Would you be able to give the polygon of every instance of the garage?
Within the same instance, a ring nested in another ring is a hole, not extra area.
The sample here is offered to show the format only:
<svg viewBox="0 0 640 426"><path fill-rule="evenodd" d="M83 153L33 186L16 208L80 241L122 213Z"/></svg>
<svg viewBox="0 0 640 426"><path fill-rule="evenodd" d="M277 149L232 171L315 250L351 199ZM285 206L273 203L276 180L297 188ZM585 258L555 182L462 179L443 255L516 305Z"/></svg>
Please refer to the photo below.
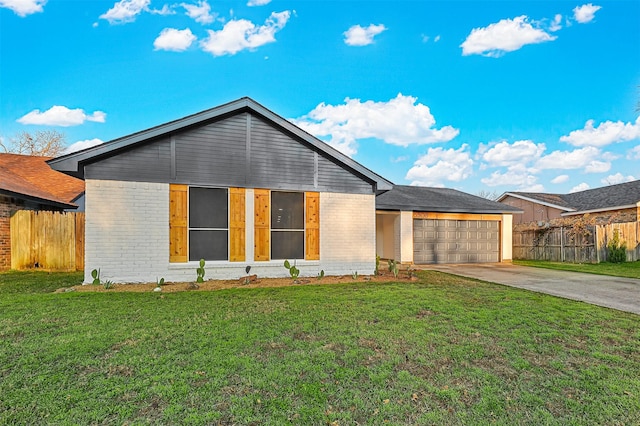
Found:
<svg viewBox="0 0 640 426"><path fill-rule="evenodd" d="M413 219L413 240L414 246L413 261L417 264L450 263L473 263L496 262L500 261L499 230L500 221L475 220L428 219Z"/></svg>
<svg viewBox="0 0 640 426"><path fill-rule="evenodd" d="M452 189L394 185L393 189L376 195L376 254L382 259L393 259L403 264L452 264L509 262L512 257L512 232L513 214L521 214L521 210L507 205Z"/></svg>

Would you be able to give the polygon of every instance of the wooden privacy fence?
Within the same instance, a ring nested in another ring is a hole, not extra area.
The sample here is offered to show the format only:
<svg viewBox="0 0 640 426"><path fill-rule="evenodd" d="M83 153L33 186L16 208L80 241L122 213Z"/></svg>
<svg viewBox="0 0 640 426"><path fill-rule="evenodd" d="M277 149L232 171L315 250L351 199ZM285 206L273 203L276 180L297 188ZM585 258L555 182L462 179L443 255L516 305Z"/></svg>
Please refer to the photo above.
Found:
<svg viewBox="0 0 640 426"><path fill-rule="evenodd" d="M84 270L84 235L85 213L70 213L20 210L13 214L10 221L11 239L11 269L24 269L37 267L49 270Z"/></svg>
<svg viewBox="0 0 640 426"><path fill-rule="evenodd" d="M640 260L640 222L635 222L588 226L586 233L575 233L568 227L556 227L527 230L513 230L513 259L538 260L578 263L597 263L607 260L607 245L614 235L614 230L618 230L620 242L625 242L627 247L627 261Z"/></svg>

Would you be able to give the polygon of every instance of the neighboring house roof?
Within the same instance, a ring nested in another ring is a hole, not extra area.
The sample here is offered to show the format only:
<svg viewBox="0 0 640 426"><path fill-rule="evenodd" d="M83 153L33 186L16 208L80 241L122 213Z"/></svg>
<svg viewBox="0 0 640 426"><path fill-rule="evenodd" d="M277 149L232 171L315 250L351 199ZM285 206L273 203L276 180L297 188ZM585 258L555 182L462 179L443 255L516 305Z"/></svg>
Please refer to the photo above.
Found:
<svg viewBox="0 0 640 426"><path fill-rule="evenodd" d="M242 112L249 112L260 116L285 132L308 144L320 152L325 154L339 164L358 173L376 185L377 191L385 191L391 189L392 183L364 166L308 133L249 98L245 97L235 101L176 120L152 128L119 138L103 144L53 159L48 162L51 167L57 170L84 180L84 165L116 154L140 144L147 142L152 138L156 138L227 117Z"/></svg>
<svg viewBox="0 0 640 426"><path fill-rule="evenodd" d="M393 210L435 212L462 213L491 214L516 213L523 213L520 209L466 193L452 189L427 187L394 185L393 189L376 197L376 210Z"/></svg>
<svg viewBox="0 0 640 426"><path fill-rule="evenodd" d="M84 181L61 173L50 168L47 163L52 157L41 157L4 153L0 153L0 193L9 196L28 200L61 208L75 208L76 206L73 202L84 193Z"/></svg>
<svg viewBox="0 0 640 426"><path fill-rule="evenodd" d="M507 192L500 197L497 201L502 201L508 196L519 198L560 209L565 211L562 215L584 214L590 212L613 210L635 207L640 201L640 180L639 180L567 194L531 193L525 192Z"/></svg>

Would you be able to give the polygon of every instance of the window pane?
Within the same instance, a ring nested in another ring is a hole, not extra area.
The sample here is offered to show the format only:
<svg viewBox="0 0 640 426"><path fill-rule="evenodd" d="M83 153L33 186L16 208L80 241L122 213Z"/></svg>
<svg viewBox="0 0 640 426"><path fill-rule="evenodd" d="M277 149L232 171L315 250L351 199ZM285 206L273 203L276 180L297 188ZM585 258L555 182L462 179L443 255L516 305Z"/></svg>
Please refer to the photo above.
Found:
<svg viewBox="0 0 640 426"><path fill-rule="evenodd" d="M228 228L228 198L226 189L202 188L189 188L189 228Z"/></svg>
<svg viewBox="0 0 640 426"><path fill-rule="evenodd" d="M228 260L228 231L224 230L225 231L217 230L215 231L189 230L189 261L196 261L201 259L210 260Z"/></svg>
<svg viewBox="0 0 640 426"><path fill-rule="evenodd" d="M272 259L281 259L279 260L287 259L291 260L296 259L304 259L304 231L271 231L271 242L272 246L271 249Z"/></svg>
<svg viewBox="0 0 640 426"><path fill-rule="evenodd" d="M272 192L271 221L271 229L304 229L304 193L276 192Z"/></svg>

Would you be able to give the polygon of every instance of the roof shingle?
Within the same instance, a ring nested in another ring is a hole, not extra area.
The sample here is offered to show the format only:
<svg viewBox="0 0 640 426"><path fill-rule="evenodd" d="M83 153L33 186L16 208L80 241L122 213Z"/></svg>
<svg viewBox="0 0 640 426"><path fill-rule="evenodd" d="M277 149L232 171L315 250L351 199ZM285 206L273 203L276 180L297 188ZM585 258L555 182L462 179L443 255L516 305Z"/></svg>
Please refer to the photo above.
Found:
<svg viewBox="0 0 640 426"><path fill-rule="evenodd" d="M380 210L394 210L436 212L489 214L508 213L520 213L520 209L449 188L441 188L395 185L391 190L376 196L376 208Z"/></svg>
<svg viewBox="0 0 640 426"><path fill-rule="evenodd" d="M16 154L2 153L0 157L0 190L59 204L73 205L73 201L84 192L84 181L61 173L50 168L46 161L52 157L39 157Z"/></svg>
<svg viewBox="0 0 640 426"><path fill-rule="evenodd" d="M525 192L509 192L504 194L502 198L507 195L521 196L547 204L551 204L580 212L614 209L619 207L636 205L640 200L640 180L634 181L576 192L568 194L533 193Z"/></svg>

